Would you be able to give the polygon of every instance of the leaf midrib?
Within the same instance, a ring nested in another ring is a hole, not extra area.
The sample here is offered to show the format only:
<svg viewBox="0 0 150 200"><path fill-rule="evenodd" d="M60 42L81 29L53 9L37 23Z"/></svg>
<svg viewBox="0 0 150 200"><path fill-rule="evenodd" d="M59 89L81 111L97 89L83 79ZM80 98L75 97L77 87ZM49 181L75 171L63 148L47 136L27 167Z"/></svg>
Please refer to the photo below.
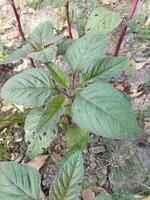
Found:
<svg viewBox="0 0 150 200"><path fill-rule="evenodd" d="M14 181L9 178L9 176L7 176L4 170L3 171L1 167L0 170L4 173L6 178L20 190L26 195L34 200L39 200L35 198L34 197L27 193L27 191L24 191L21 187L20 189L19 185L17 185Z"/></svg>
<svg viewBox="0 0 150 200"><path fill-rule="evenodd" d="M48 120L46 120L46 123L44 120L44 124L47 124L47 122L52 120L53 117L54 119L54 117L62 107L63 103L64 105L65 98L61 99L61 102L58 103L60 103L59 106L54 109L52 114L50 115L49 116ZM37 131L41 130L43 128L39 125L39 127L37 124ZM43 116L46 112L47 114L47 110L45 113L44 111L39 120L39 122L40 122L41 118L43 118ZM41 123L39 123L37 123L39 124ZM53 100L54 102L54 99ZM43 127L43 124L42 125Z"/></svg>
<svg viewBox="0 0 150 200"><path fill-rule="evenodd" d="M59 76L57 72L53 69L53 66L52 68L49 64L48 67L51 69L49 70L53 70L52 71L58 79L57 81L61 83L59 84L62 84L63 87L68 87L64 80L60 77L62 76Z"/></svg>
<svg viewBox="0 0 150 200"><path fill-rule="evenodd" d="M76 165L78 161L78 158L76 158L76 161L74 166L73 167L69 180L65 189L64 196L62 200L66 200L66 196L69 188L70 188L70 184L74 173L76 168ZM64 172L64 171L63 170L63 172Z"/></svg>
<svg viewBox="0 0 150 200"><path fill-rule="evenodd" d="M105 113L109 116L113 118L111 119L113 119L119 123L120 124L126 129L126 126L123 126L125 125L116 118L109 113L104 110L103 109L99 107L88 99L83 96L80 94L79 96L86 101L91 104L93 105L91 106L94 106L100 110Z"/></svg>
<svg viewBox="0 0 150 200"><path fill-rule="evenodd" d="M94 69L90 69L83 75L83 79L86 81L90 81L88 80L95 79L97 77L99 77L104 74L106 73L104 72L108 72L115 68L119 68L117 67L123 63L125 63L125 61L123 62L121 61L114 65L113 64L108 68L106 67L105 69L105 62L104 64L105 60L100 66L101 67L97 66L99 64L94 65L96 66L92 68ZM97 73L96 73L93 71L97 68L98 68ZM90 76L90 72L92 75L93 76ZM107 61L106 66L108 63ZM111 60L108 61L111 62Z"/></svg>

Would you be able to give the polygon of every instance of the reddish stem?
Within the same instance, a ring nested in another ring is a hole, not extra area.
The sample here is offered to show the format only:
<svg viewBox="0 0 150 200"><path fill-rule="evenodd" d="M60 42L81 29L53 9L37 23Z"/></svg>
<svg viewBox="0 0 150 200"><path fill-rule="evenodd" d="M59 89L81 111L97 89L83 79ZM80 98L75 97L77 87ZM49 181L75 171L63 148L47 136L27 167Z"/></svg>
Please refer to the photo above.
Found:
<svg viewBox="0 0 150 200"><path fill-rule="evenodd" d="M73 38L71 27L70 14L70 9L69 0L66 5L66 13L68 26L69 36L70 39L74 39Z"/></svg>
<svg viewBox="0 0 150 200"><path fill-rule="evenodd" d="M22 40L26 40L24 33L22 29L21 23L20 20L20 16L17 11L14 1L15 0L8 0L11 5L13 9L17 24L18 31Z"/></svg>
<svg viewBox="0 0 150 200"><path fill-rule="evenodd" d="M17 11L14 0L8 0L8 1L12 7L13 9L14 14L16 19L18 31L22 41L26 41L26 39L22 28L20 20L20 16ZM35 66L34 62L32 58L29 58L30 62L33 67L35 67Z"/></svg>
<svg viewBox="0 0 150 200"><path fill-rule="evenodd" d="M119 53L121 46L127 30L127 25L123 24L122 27L120 35L117 43L114 55L115 56L117 57ZM139 0L133 0L133 1L130 12L128 16L128 20L131 20L133 17L135 13L137 6Z"/></svg>

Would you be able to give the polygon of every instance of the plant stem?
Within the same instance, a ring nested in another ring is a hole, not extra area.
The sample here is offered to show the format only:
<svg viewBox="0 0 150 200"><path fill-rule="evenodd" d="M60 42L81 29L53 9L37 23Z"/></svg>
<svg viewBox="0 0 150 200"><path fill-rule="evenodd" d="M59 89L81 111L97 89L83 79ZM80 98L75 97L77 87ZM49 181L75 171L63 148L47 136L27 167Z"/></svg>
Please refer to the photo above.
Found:
<svg viewBox="0 0 150 200"><path fill-rule="evenodd" d="M72 76L72 91L74 91L75 87L75 82L76 72L74 72Z"/></svg>
<svg viewBox="0 0 150 200"><path fill-rule="evenodd" d="M16 20L17 24L17 28L22 41L26 41L26 40L22 27L20 20L20 15L18 14L16 6L14 0L8 0L8 1L12 7ZM35 68L35 66L34 62L32 58L29 58L30 62L33 68L34 66Z"/></svg>
<svg viewBox="0 0 150 200"><path fill-rule="evenodd" d="M119 53L121 46L127 30L127 25L123 24L120 25L122 25L122 29L118 40L114 54L114 56L116 56L117 57ZM139 1L140 0L133 0L130 12L128 16L128 20L131 20L133 17L135 13L137 6L137 5Z"/></svg>
<svg viewBox="0 0 150 200"><path fill-rule="evenodd" d="M22 28L20 20L20 16L17 11L14 1L15 0L8 0L8 1L11 5L13 9L14 14L16 19L18 31L22 40L25 41L26 39L23 31Z"/></svg>
<svg viewBox="0 0 150 200"><path fill-rule="evenodd" d="M69 0L66 5L66 13L68 26L69 38L72 39L73 39L73 37L71 27L70 14L70 5Z"/></svg>

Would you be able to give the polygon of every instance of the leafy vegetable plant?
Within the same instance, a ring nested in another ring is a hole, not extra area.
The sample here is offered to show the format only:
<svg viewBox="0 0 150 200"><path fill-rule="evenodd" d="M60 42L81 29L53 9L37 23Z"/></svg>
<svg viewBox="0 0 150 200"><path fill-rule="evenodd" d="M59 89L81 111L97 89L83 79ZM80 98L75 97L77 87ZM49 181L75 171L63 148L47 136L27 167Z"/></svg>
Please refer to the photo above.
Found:
<svg viewBox="0 0 150 200"><path fill-rule="evenodd" d="M136 119L130 108L130 103L126 96L111 85L108 81L113 77L119 74L127 64L128 60L124 57L108 57L105 55L108 39L106 33L95 32L91 32L77 40L69 42L66 49L66 42L57 44L63 36L54 36L52 26L49 22L46 22L35 29L32 34L30 40L20 49L8 56L1 64L5 64L28 56L37 61L39 66L36 68L26 70L9 79L2 88L1 94L3 99L10 102L26 106L32 108L27 117L25 123L25 139L28 144L27 154L30 156L35 156L38 154L43 153L43 149L48 147L51 142L57 135L59 124L63 123L64 128L68 138L74 138L72 142L68 139L71 145L82 141L81 136L85 137L88 131L105 137L117 139L127 139L137 137L139 129ZM69 70L68 74L55 64L52 61L60 51L63 46L64 56L69 65Z"/></svg>
<svg viewBox="0 0 150 200"><path fill-rule="evenodd" d="M130 107L130 101L126 94L119 91L110 84L110 80L120 74L125 68L128 63L128 59L122 56L118 57L110 57L106 56L106 52L108 43L108 37L107 33L119 25L120 21L118 14L107 10L107 15L112 15L111 22L101 15L106 12L102 7L92 12L86 27L86 34L80 38L75 40L67 39L60 35L55 35L52 24L48 21L39 25L25 42L24 46L13 53L0 62L0 66L14 61L26 58L32 58L36 64L36 68L30 68L12 77L6 82L2 88L1 93L2 98L9 102L25 106L32 109L27 116L25 122L25 140L28 146L26 153L31 158L43 153L56 137L60 129L65 133L68 147L74 152L78 151L84 148L88 141L88 133L91 132L104 137L116 139L130 139L138 136L139 132L139 126L135 116ZM0 163L0 170L3 182L0 185L0 199L29 199L40 199L39 192L39 176L33 169L24 165L18 165L14 163ZM78 199L81 184L83 177L83 163L81 153L77 152L67 159L64 163L54 181L50 194L50 200L74 200ZM66 62L67 70L63 70L54 60L59 57L63 58ZM60 1L53 1L54 7L60 7ZM103 19L103 23L97 26L99 19ZM69 1L62 1L64 6ZM71 29L68 16L69 31Z"/></svg>

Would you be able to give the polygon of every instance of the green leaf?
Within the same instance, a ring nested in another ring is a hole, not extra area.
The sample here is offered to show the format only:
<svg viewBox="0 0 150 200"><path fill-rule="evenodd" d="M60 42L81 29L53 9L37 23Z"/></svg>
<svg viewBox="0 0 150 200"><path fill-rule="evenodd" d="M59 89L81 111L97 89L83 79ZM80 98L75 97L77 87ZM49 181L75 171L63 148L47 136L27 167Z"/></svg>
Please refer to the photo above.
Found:
<svg viewBox="0 0 150 200"><path fill-rule="evenodd" d="M54 120L52 121L47 122L39 131L37 131L37 127L44 113L44 111L41 107L40 109L36 109L31 111L30 112L27 116L26 120L25 121L25 128L24 126L25 132L25 140L28 145L27 151L26 154L32 158L38 155L38 154L42 154L44 151L44 149L48 147L56 136L57 134L56 135L57 130L56 123L54 123Z"/></svg>
<svg viewBox="0 0 150 200"><path fill-rule="evenodd" d="M1 92L2 98L9 102L18 104L22 105L31 106L39 106L43 105L46 99L51 95L53 88L53 84L51 80L50 79L49 75L46 70L45 70L41 68L37 68L35 69L30 69L23 72L19 74L14 76L7 81L2 88Z"/></svg>
<svg viewBox="0 0 150 200"><path fill-rule="evenodd" d="M58 82L60 85L61 86L65 88L68 88L70 84L70 82L67 76L60 68L61 67L58 67L55 65L51 63L50 63L48 64L47 65L47 66L54 80Z"/></svg>
<svg viewBox="0 0 150 200"><path fill-rule="evenodd" d="M58 45L61 43L62 43L64 36L62 35L58 35L54 36L48 39L48 38L44 40L43 44L44 42L44 46L51 45L55 44Z"/></svg>
<svg viewBox="0 0 150 200"><path fill-rule="evenodd" d="M77 152L71 156L62 166L59 171L56 177L53 182L51 190L50 189L49 199L54 200L78 200L81 187L81 184L83 180L84 176L83 158L81 153L79 152Z"/></svg>
<svg viewBox="0 0 150 200"><path fill-rule="evenodd" d="M49 21L45 21L47 22L42 23L34 29L31 35L31 39L30 37L32 43L40 46L42 47L46 46L50 44L54 44L62 40L63 36L64 35L55 36L53 30L53 26Z"/></svg>
<svg viewBox="0 0 150 200"><path fill-rule="evenodd" d="M105 137L117 139L129 139L138 136L139 132L139 127L135 116L131 110L129 101L125 98L123 94L114 88L108 83L102 82L97 82L90 85L81 91L77 96L73 104L72 109L72 113L74 121L80 126L78 127L84 128L94 133Z"/></svg>
<svg viewBox="0 0 150 200"><path fill-rule="evenodd" d="M36 51L29 54L29 57L35 59L33 60L39 61L43 63L47 63L49 62L54 58L55 58L57 52L57 48L56 45L51 45L46 48L44 48L40 51Z"/></svg>
<svg viewBox="0 0 150 200"><path fill-rule="evenodd" d="M103 7L99 7L94 10L93 11L90 16L87 23L86 30L88 32L100 32L107 33L113 30L113 29L118 27L118 26L121 22L122 21L120 16L119 13L109 10Z"/></svg>
<svg viewBox="0 0 150 200"><path fill-rule="evenodd" d="M68 48L72 45L75 40L71 39L66 39L64 42L58 45L58 49L57 53L58 57L60 55L65 55L66 52Z"/></svg>
<svg viewBox="0 0 150 200"><path fill-rule="evenodd" d="M57 8L64 6L67 4L68 0L51 0L51 3L52 7Z"/></svg>
<svg viewBox="0 0 150 200"><path fill-rule="evenodd" d="M20 60L26 58L28 54L32 52L33 50L32 46L29 44L24 45L22 48L21 48L15 51L9 55L2 61L1 60L0 65L5 64L7 64L17 60Z"/></svg>
<svg viewBox="0 0 150 200"><path fill-rule="evenodd" d="M80 68L81 69L85 68L86 69L95 61L103 57L104 57L107 43L107 39L106 35L99 33L88 33L90 34L86 35L79 39L74 42L73 43L68 49L66 53L66 57L71 67L71 68L75 70Z"/></svg>
<svg viewBox="0 0 150 200"><path fill-rule="evenodd" d="M111 58L107 57L109 58L104 58L99 60L94 64L93 62L89 68L89 69L83 71L82 80L87 81L95 79L98 79L109 80L113 78L117 75L121 73L124 70L128 63L128 59L124 57L115 57Z"/></svg>
<svg viewBox="0 0 150 200"><path fill-rule="evenodd" d="M40 200L40 177L38 171L29 166L15 163L16 162L0 162L0 175L1 179L0 184L0 199L3 200Z"/></svg>
<svg viewBox="0 0 150 200"><path fill-rule="evenodd" d="M67 143L69 147L70 148L77 145L80 148L78 149L83 148L87 145L88 141L88 135L86 130L84 129L79 128L79 127L74 124L70 125L68 125L66 131L66 135Z"/></svg>
<svg viewBox="0 0 150 200"><path fill-rule="evenodd" d="M33 43L40 45L38 46L43 46L45 45L45 41L46 41L53 37L54 36L53 33L53 28L52 24L48 21L47 21L43 23L42 23L34 29L31 35L31 41L35 42Z"/></svg>
<svg viewBox="0 0 150 200"><path fill-rule="evenodd" d="M63 96L57 96L53 98L49 103L45 110L41 116L41 117L38 123L36 131L37 129L38 133L43 127L50 123L52 126L54 123L56 127L56 125L59 121L61 116L62 116L64 110L63 107L65 101L65 97Z"/></svg>
<svg viewBox="0 0 150 200"><path fill-rule="evenodd" d="M68 159L68 158L74 154L75 153L81 150L81 148L77 145L75 145L72 147L64 154L62 159L60 163L60 166L64 164Z"/></svg>
<svg viewBox="0 0 150 200"><path fill-rule="evenodd" d="M112 200L112 198L108 196L104 196L100 195L102 196L98 196L94 199L97 200Z"/></svg>

